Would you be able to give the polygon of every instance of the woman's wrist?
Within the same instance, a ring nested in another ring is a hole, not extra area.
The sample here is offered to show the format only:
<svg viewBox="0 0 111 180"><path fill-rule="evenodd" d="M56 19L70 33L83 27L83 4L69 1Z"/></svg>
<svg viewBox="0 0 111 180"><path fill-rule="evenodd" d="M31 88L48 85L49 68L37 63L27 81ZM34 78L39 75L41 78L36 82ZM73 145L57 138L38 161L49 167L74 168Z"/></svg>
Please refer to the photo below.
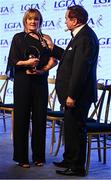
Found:
<svg viewBox="0 0 111 180"><path fill-rule="evenodd" d="M29 66L28 61L29 60L21 61L23 60L19 61L15 64L18 66Z"/></svg>

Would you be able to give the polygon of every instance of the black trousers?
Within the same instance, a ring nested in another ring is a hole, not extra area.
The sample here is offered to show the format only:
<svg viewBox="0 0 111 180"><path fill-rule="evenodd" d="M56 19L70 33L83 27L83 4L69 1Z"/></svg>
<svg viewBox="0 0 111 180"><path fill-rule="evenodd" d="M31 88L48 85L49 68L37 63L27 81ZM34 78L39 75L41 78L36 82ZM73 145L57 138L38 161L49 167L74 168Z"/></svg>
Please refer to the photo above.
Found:
<svg viewBox="0 0 111 180"><path fill-rule="evenodd" d="M91 103L89 102L81 102L83 103L79 103L73 108L65 108L64 125L65 143L65 150L63 156L65 161L69 166L69 167L73 169L78 168L84 168L86 159L86 145L87 139L86 132L86 128L85 126L88 113L89 109L91 105Z"/></svg>
<svg viewBox="0 0 111 180"><path fill-rule="evenodd" d="M46 118L47 112L48 94L48 90L47 77L39 77L27 75L20 74L16 74L15 80L14 83L14 106L15 104L14 113L14 143L13 141L14 150L13 159L18 162L28 163L29 161L29 130L30 118L31 116L32 126L32 135L31 139L32 155L32 161L39 161L44 162L45 160L45 150L46 130Z"/></svg>

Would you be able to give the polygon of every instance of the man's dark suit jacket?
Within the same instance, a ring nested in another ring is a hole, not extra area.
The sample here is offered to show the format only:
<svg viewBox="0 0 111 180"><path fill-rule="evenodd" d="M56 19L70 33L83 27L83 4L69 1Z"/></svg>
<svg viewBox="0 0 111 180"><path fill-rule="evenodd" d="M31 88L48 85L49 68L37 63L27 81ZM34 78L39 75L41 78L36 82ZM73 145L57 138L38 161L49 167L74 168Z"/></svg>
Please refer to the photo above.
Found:
<svg viewBox="0 0 111 180"><path fill-rule="evenodd" d="M94 31L87 25L85 25L69 43L65 51L61 48L55 45L54 46L53 53L54 55L60 62L57 72L56 85L56 89L60 103L63 105L65 105L66 98L69 96L73 99L77 101L82 101L95 102L97 99L97 83L96 74L97 64L99 49L99 44L98 39Z"/></svg>

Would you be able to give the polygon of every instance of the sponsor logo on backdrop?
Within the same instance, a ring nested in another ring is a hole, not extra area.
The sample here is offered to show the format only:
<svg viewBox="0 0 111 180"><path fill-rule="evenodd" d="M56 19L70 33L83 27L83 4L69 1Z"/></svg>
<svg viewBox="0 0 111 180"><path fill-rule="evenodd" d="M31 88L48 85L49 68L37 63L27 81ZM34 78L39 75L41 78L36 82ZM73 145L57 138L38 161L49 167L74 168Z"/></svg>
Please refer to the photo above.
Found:
<svg viewBox="0 0 111 180"><path fill-rule="evenodd" d="M46 0L44 0L41 5L40 8L42 11L46 11L46 7L47 9L46 4Z"/></svg>
<svg viewBox="0 0 111 180"><path fill-rule="evenodd" d="M4 75L5 73L2 71L0 71L0 75Z"/></svg>
<svg viewBox="0 0 111 180"><path fill-rule="evenodd" d="M63 10L67 8L69 6L76 5L77 4L83 6L83 1L85 0L58 0L60 1L55 1L54 4L54 10L60 10L58 9L62 10L63 8Z"/></svg>
<svg viewBox="0 0 111 180"><path fill-rule="evenodd" d="M8 96L12 96L13 94L13 88L9 87L8 89L7 87L7 92L6 92Z"/></svg>
<svg viewBox="0 0 111 180"><path fill-rule="evenodd" d="M100 39L99 37L99 42L100 48L111 48L111 38L109 37L101 37Z"/></svg>
<svg viewBox="0 0 111 180"><path fill-rule="evenodd" d="M93 7L107 7L111 6L111 0L94 0Z"/></svg>
<svg viewBox="0 0 111 180"><path fill-rule="evenodd" d="M21 31L23 27L22 26L21 22L7 22L9 23L5 23L4 26L4 31Z"/></svg>
<svg viewBox="0 0 111 180"><path fill-rule="evenodd" d="M56 44L60 46L67 46L70 40L70 38L61 38L59 39L55 39L53 40L54 44Z"/></svg>
<svg viewBox="0 0 111 180"><path fill-rule="evenodd" d="M106 78L108 79L104 78L106 79L103 78L100 78L99 77L98 82L102 82L100 83L107 85L105 84L110 85L111 85L111 79ZM102 69L102 66L101 67Z"/></svg>
<svg viewBox="0 0 111 180"><path fill-rule="evenodd" d="M62 25L62 20L63 19L59 18L56 23L56 27L57 29L61 29L62 27L61 23Z"/></svg>
<svg viewBox="0 0 111 180"><path fill-rule="evenodd" d="M9 43L7 39L0 39L0 47L3 48L7 48L9 45Z"/></svg>
<svg viewBox="0 0 111 180"><path fill-rule="evenodd" d="M29 9L31 8L38 9L42 11L46 11L47 7L46 6L46 0L45 0L40 3L34 3L22 4L20 8L20 12L23 13Z"/></svg>
<svg viewBox="0 0 111 180"><path fill-rule="evenodd" d="M55 21L53 20L49 20L43 21L42 28L44 30L48 29L49 30L57 29L61 29L62 27L61 23L62 25L62 20L63 19L59 18Z"/></svg>
<svg viewBox="0 0 111 180"><path fill-rule="evenodd" d="M8 59L7 56L4 56L3 60L5 64L6 62L7 64Z"/></svg>
<svg viewBox="0 0 111 180"><path fill-rule="evenodd" d="M30 3L24 5L23 3L20 8L21 13L23 13L29 9L32 8L36 9L40 9L40 7L38 3L34 4L28 4Z"/></svg>
<svg viewBox="0 0 111 180"><path fill-rule="evenodd" d="M9 6L1 6L0 9L0 15L8 15L12 13L14 13L14 5L13 4Z"/></svg>
<svg viewBox="0 0 111 180"><path fill-rule="evenodd" d="M95 19L91 18L88 20L88 24L91 28L95 28L95 27L99 28L103 28L103 17L104 16L100 15Z"/></svg>
<svg viewBox="0 0 111 180"><path fill-rule="evenodd" d="M102 62L101 57L99 54L98 59L98 64L97 64L100 69L101 67L101 60Z"/></svg>
<svg viewBox="0 0 111 180"><path fill-rule="evenodd" d="M55 22L52 20L45 20L47 21L43 21L42 28L43 29L55 29Z"/></svg>

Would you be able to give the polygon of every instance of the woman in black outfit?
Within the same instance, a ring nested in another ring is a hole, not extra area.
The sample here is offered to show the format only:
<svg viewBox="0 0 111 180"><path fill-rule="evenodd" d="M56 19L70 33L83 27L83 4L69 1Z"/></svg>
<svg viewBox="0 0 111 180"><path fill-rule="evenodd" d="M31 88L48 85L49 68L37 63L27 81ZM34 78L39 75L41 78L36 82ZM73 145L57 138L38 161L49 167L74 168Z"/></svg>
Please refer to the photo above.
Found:
<svg viewBox="0 0 111 180"><path fill-rule="evenodd" d="M14 35L11 45L8 62L7 71L10 70L11 75L13 70L14 82L14 122L13 143L14 149L13 160L17 162L19 166L26 168L30 168L29 161L29 153L28 148L29 144L29 134L30 116L32 120L32 134L31 138L32 156L32 160L34 164L38 166L42 166L45 161L45 149L46 127L46 121L48 98L48 82L47 84L48 70L56 65L56 61L51 55L46 43L43 39L44 37L51 38L47 35L41 35L39 32L42 22L42 16L40 12L36 9L29 9L25 14L23 18L24 32L21 32Z"/></svg>

